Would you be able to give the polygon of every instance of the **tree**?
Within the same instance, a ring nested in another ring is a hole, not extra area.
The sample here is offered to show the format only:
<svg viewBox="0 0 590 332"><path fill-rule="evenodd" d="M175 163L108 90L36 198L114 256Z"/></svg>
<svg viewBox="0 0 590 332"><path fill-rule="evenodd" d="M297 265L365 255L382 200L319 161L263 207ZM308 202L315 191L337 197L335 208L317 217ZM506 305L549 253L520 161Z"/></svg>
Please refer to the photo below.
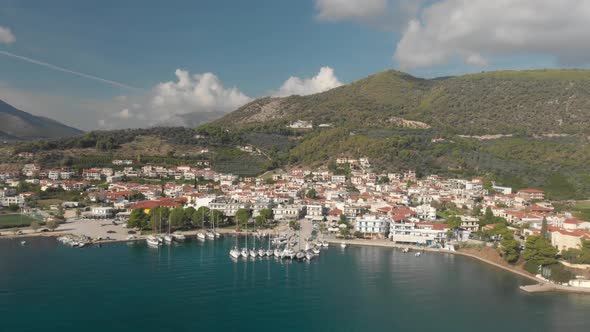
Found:
<svg viewBox="0 0 590 332"><path fill-rule="evenodd" d="M53 231L59 227L59 221L53 218L46 222L46 227L52 231Z"/></svg>
<svg viewBox="0 0 590 332"><path fill-rule="evenodd" d="M131 213L129 218L127 224L129 228L138 228L142 229L146 228L148 224L148 220L149 216L145 213L143 209L134 209Z"/></svg>
<svg viewBox="0 0 590 332"><path fill-rule="evenodd" d="M493 223L494 217L493 213L490 207L487 207L484 214L483 218L480 218L480 223L483 225L487 225Z"/></svg>
<svg viewBox="0 0 590 332"><path fill-rule="evenodd" d="M305 196L307 197L305 198L312 199L316 199L318 198L316 190L313 188L308 191L307 192Z"/></svg>
<svg viewBox="0 0 590 332"><path fill-rule="evenodd" d="M476 205L473 210L473 211L472 215L475 216L480 216L481 214L481 207L480 205Z"/></svg>
<svg viewBox="0 0 590 332"><path fill-rule="evenodd" d="M170 211L169 218L169 222L172 227L177 228L184 226L185 220L185 216L184 209L181 207L176 207Z"/></svg>
<svg viewBox="0 0 590 332"><path fill-rule="evenodd" d="M560 283L566 283L568 282L576 276L571 272L565 269L563 265L558 263L556 264L551 265L550 270L551 270L551 274L549 278L554 281Z"/></svg>
<svg viewBox="0 0 590 332"><path fill-rule="evenodd" d="M525 249L522 254L524 259L537 265L548 265L552 264L556 262L557 249L553 247L547 239L540 236L532 235L526 239Z"/></svg>
<svg viewBox="0 0 590 332"><path fill-rule="evenodd" d="M548 228L547 221L546 217L543 217L541 231L541 235L542 237L547 239L548 237Z"/></svg>
<svg viewBox="0 0 590 332"><path fill-rule="evenodd" d="M462 221L460 217L456 216L451 216L447 219L447 223L450 229L456 230L457 229L461 227Z"/></svg>
<svg viewBox="0 0 590 332"><path fill-rule="evenodd" d="M204 206L198 208L198 209L194 211L191 217L191 221L194 227L204 227L205 223L209 221L210 211L210 209Z"/></svg>
<svg viewBox="0 0 590 332"><path fill-rule="evenodd" d="M192 207L188 207L184 209L183 210L185 223L192 223L192 219L193 215L196 210Z"/></svg>
<svg viewBox="0 0 590 332"><path fill-rule="evenodd" d="M39 222L35 221L32 221L30 225L30 227L34 232L38 232L37 231L40 227L40 226Z"/></svg>
<svg viewBox="0 0 590 332"><path fill-rule="evenodd" d="M505 261L509 263L515 263L519 257L520 243L512 237L507 237L502 239L501 243L500 252Z"/></svg>
<svg viewBox="0 0 590 332"><path fill-rule="evenodd" d="M246 225L249 220L251 216L251 211L247 209L241 208L243 209L240 209L236 212L235 219L238 224L238 225L242 226Z"/></svg>
<svg viewBox="0 0 590 332"><path fill-rule="evenodd" d="M347 217L343 214L341 214L339 218L339 224L347 224L348 222Z"/></svg>
<svg viewBox="0 0 590 332"><path fill-rule="evenodd" d="M292 230L296 231L300 229L300 224L299 222L295 220L291 220L290 222L289 220L289 226Z"/></svg>
<svg viewBox="0 0 590 332"><path fill-rule="evenodd" d="M21 207L17 204L9 204L8 208L11 212L15 212L19 210L20 208Z"/></svg>
<svg viewBox="0 0 590 332"><path fill-rule="evenodd" d="M269 222L268 221L273 219L273 213L272 209L269 209L268 208L260 210L259 215L264 218L265 222Z"/></svg>

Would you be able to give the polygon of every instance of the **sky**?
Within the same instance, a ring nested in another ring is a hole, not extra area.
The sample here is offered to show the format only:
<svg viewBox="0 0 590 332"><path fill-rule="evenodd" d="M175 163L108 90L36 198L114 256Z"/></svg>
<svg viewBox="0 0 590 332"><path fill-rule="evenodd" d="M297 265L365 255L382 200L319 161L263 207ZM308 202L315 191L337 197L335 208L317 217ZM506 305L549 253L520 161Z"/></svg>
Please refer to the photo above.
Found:
<svg viewBox="0 0 590 332"><path fill-rule="evenodd" d="M30 113L49 117L84 130L145 127L160 124L183 124L183 114L194 113L229 112L259 97L270 96L306 95L325 91L384 70L397 69L419 77L429 78L503 69L565 68L587 68L590 63L590 1L578 0L235 0L152 1L0 0L0 99Z"/></svg>

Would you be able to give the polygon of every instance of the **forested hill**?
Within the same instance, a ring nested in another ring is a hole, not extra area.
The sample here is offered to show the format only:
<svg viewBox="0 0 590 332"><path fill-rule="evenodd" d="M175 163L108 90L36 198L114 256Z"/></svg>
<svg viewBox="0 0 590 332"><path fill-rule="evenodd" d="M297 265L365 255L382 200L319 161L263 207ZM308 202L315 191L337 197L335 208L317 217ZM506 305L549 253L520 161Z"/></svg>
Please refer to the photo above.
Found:
<svg viewBox="0 0 590 332"><path fill-rule="evenodd" d="M590 70L552 70L488 72L478 74L429 80L417 78L401 72L391 70L376 74L356 82L325 92L308 96L294 96L283 98L265 98L253 101L214 123L223 127L233 127L256 123L282 123L298 120L311 120L317 125L324 123L346 128L373 127L391 127L400 126L400 119L418 121L434 128L458 134L474 135L527 133L534 134L590 133Z"/></svg>

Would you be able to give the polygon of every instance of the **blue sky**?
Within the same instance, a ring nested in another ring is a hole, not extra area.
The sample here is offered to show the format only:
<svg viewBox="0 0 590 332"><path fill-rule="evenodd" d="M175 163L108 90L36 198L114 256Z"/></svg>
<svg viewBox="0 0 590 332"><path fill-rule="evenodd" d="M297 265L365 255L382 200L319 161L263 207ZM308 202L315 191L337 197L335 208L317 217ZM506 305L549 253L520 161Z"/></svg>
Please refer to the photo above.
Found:
<svg viewBox="0 0 590 332"><path fill-rule="evenodd" d="M576 0L564 0L561 7L578 6L579 17L565 17L573 26L560 34L570 45L548 35L549 43L536 40L544 34L543 27L560 23L561 12L552 7L551 1L499 0L502 6L485 5L486 1L437 0L251 0L140 1L0 0L0 28L8 29L13 38L0 36L0 50L141 89L136 91L59 71L8 56L0 56L0 98L32 113L48 116L84 129L151 125L176 113L220 111L226 112L254 98L271 94L281 95L314 93L359 79L379 71L395 68L423 77L454 75L484 70L586 66L586 48L576 44L577 31L585 29L584 23L590 16L584 3ZM540 15L527 26L527 16L496 20L496 13L526 13L529 8ZM179 68L189 75L210 73L214 76L198 76L191 78L188 86L181 86L175 73ZM515 28L516 34L498 37L505 27ZM208 93L192 94L189 90L201 85ZM161 102L155 111L154 101L162 94ZM320 78L320 67L330 67ZM506 5L516 3L512 11ZM547 12L557 18L545 18ZM460 30L455 22L462 19ZM446 20L446 13L455 18Z"/></svg>

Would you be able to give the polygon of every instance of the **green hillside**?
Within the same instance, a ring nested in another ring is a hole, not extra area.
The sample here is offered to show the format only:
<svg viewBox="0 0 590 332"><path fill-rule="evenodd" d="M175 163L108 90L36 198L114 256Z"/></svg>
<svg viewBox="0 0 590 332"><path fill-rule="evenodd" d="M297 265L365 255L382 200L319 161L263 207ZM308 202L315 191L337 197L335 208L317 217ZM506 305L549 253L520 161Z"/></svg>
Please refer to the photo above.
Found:
<svg viewBox="0 0 590 332"><path fill-rule="evenodd" d="M412 168L423 174L435 173L461 176L484 175L501 183L519 188L531 186L546 189L552 198L587 198L590 194L590 177L588 165L590 161L590 70L540 70L536 71L503 71L429 80L417 78L397 71L386 71L335 89L314 95L259 99L208 125L198 127L197 131L212 141L231 141L237 139L260 147L273 157L275 166L296 165L319 166L329 164L338 156L369 157L377 171L398 170ZM314 130L290 130L286 125L295 120L313 120ZM329 123L331 127L318 127ZM250 139L256 134L257 140Z"/></svg>

